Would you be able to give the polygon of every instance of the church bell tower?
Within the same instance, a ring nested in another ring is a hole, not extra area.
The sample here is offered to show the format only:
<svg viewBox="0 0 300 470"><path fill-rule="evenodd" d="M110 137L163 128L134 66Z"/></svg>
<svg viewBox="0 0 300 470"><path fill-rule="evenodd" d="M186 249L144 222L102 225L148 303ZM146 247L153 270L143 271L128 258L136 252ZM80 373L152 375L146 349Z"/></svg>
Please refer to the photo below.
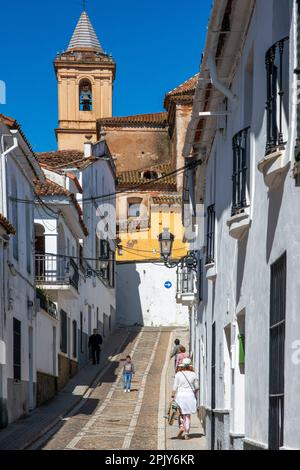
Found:
<svg viewBox="0 0 300 470"><path fill-rule="evenodd" d="M55 130L58 144L58 150L82 150L84 142L89 138L94 142L96 138L96 121L100 118L112 116L112 106L113 84L115 78L116 66L113 58L104 53L87 13L83 11L80 17L66 52L57 54L54 64L58 85L58 101L59 127Z"/></svg>

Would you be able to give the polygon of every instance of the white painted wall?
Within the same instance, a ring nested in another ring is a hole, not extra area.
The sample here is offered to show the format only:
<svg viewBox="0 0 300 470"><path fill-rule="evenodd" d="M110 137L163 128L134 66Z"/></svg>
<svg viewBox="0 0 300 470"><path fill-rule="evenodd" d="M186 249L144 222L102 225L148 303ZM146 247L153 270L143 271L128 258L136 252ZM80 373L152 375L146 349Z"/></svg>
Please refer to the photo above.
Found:
<svg viewBox="0 0 300 470"><path fill-rule="evenodd" d="M59 342L59 321L53 318L45 312L41 310L37 313L36 328L36 347L38 352L37 357L37 371L56 376L58 375L58 362L57 357ZM53 341L53 327L57 328L56 329L56 347L54 352L55 345ZM56 366L54 369L53 358L54 353L56 357L55 364L56 362Z"/></svg>
<svg viewBox="0 0 300 470"><path fill-rule="evenodd" d="M177 286L176 273L176 269L169 269L160 264L146 263L119 263L117 266L117 281L118 285L117 294L117 322L121 325L125 325L142 324L146 326L189 326L189 321L188 308L176 303L176 290ZM169 280L173 286L169 289L165 288L164 283Z"/></svg>
<svg viewBox="0 0 300 470"><path fill-rule="evenodd" d="M34 199L32 179L38 177L33 172L26 159L32 154L19 134L18 138L19 147L9 154L6 159L7 207L7 219L14 224L18 235L11 235L5 251L4 268L6 275L5 281L1 276L2 287L0 291L1 303L0 319L1 323L1 334L5 350L5 363L1 369L1 395L4 401L7 400L9 422L16 419L31 407L35 407L34 392L30 402L29 397L29 379L31 375L32 383L31 391L34 391L33 385L36 381L36 351L35 336L36 322L34 312L35 291L34 280L33 245L33 206L30 202ZM14 317L21 322L21 384L13 385L14 376L13 357L13 321ZM17 199L28 200L26 204L16 203L17 219L13 220L13 202L11 198L13 194L13 180L15 185ZM29 369L30 360L29 355L29 328L32 328L33 336L32 365L31 374ZM9 135L9 128L1 124L0 134ZM18 258L13 255L13 242L17 243L18 249ZM7 262L13 265L13 270L9 269ZM21 144L25 153L20 150ZM30 301L34 307L28 306ZM1 179L0 186L3 184Z"/></svg>
<svg viewBox="0 0 300 470"><path fill-rule="evenodd" d="M228 403L225 388L228 379L219 380L219 372L223 370L224 358L219 352L220 345L224 345L224 326L236 322L236 315L244 309L246 313L246 371L244 379L238 368L238 349L237 336L232 335L231 340L235 347L234 368L234 388L231 392L231 404L232 410L231 429L232 433L245 433L246 438L268 446L269 378L269 332L270 266L287 250L287 291L285 361L285 407L284 446L300 449L300 433L298 424L300 417L299 398L300 383L299 366L292 361L292 347L300 336L299 301L299 267L300 257L299 244L300 220L297 214L300 198L300 192L289 170L281 185L269 192L256 165L265 156L266 135L266 116L265 112L266 88L265 53L274 42L285 36L289 32L283 30L280 15L272 16L272 7L276 2L259 0L256 5L239 66L232 83L232 91L239 96L239 106L228 105L232 114L228 116L226 133L217 132L206 170L205 207L214 202L216 206L216 262L217 276L215 281L204 280L204 301L199 305L196 331L191 334L197 337L196 344L201 337L205 337L205 329L207 324L207 368L199 363L197 367L202 370L201 387L207 393L201 392L202 404L209 409L211 402L211 336L212 322L216 321L217 397L217 407L226 407ZM251 129L251 215L252 223L247 237L239 242L230 237L227 222L231 215L232 187L232 136L244 127L244 69L252 46L254 50L254 68L253 111ZM284 159L292 168L294 163L295 109L296 98L294 94L295 67L294 24L293 19L290 23L290 123L289 136ZM285 4L285 11L295 3L291 1Z"/></svg>

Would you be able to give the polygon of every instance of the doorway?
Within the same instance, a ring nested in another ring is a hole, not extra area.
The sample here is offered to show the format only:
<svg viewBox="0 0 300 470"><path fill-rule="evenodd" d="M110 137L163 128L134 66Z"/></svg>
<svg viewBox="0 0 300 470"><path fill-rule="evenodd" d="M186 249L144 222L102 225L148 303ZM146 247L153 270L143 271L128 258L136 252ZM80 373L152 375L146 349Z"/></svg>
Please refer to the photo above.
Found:
<svg viewBox="0 0 300 470"><path fill-rule="evenodd" d="M270 315L270 340L269 349L270 353L269 372L269 450L278 450L283 446L284 440L284 381L285 369L284 365L285 359L285 332L286 310L286 252L282 257L277 260L271 267Z"/></svg>
<svg viewBox="0 0 300 470"><path fill-rule="evenodd" d="M33 410L34 408L34 393L33 372L33 328L29 326L28 335L28 354L29 374L29 410Z"/></svg>
<svg viewBox="0 0 300 470"><path fill-rule="evenodd" d="M216 404L216 332L215 323L213 323L212 328L212 348L211 371L211 450L215 450L215 416L214 412Z"/></svg>

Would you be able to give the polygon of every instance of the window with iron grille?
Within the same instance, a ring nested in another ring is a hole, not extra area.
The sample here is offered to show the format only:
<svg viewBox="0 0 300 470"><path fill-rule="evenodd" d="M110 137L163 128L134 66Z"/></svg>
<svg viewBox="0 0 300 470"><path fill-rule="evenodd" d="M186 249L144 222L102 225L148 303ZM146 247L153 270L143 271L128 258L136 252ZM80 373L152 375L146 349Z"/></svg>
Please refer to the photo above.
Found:
<svg viewBox="0 0 300 470"><path fill-rule="evenodd" d="M267 100L266 104L267 116L267 136L266 153L268 154L284 147L286 140L284 129L287 123L283 122L288 120L289 90L289 77L288 73L289 67L289 37L285 38L277 42L267 51L266 56L267 86Z"/></svg>
<svg viewBox="0 0 300 470"><path fill-rule="evenodd" d="M110 287L113 288L115 287L115 253L111 250L109 250L109 257L108 270L108 274L107 279L108 277Z"/></svg>
<svg viewBox="0 0 300 470"><path fill-rule="evenodd" d="M237 133L233 138L233 174L232 178L233 184L232 209L232 215L242 212L249 204L250 169L249 158L250 153L249 150L249 138L250 128L248 127Z"/></svg>
<svg viewBox="0 0 300 470"><path fill-rule="evenodd" d="M285 370L284 366L285 358L285 331L286 309L286 253L271 266L270 312L270 339L269 386L269 449L276 450L283 446L284 436L284 378Z"/></svg>
<svg viewBox="0 0 300 470"><path fill-rule="evenodd" d="M13 318L13 359L14 379L17 380L21 380L21 322L15 318Z"/></svg>
<svg viewBox="0 0 300 470"><path fill-rule="evenodd" d="M84 352L83 347L83 314L84 313L80 312L80 352L82 353Z"/></svg>
<svg viewBox="0 0 300 470"><path fill-rule="evenodd" d="M207 247L206 260L206 264L210 264L215 262L215 204L211 205L207 208L207 242L206 249Z"/></svg>
<svg viewBox="0 0 300 470"><path fill-rule="evenodd" d="M198 262L198 302L201 302L203 299L203 270L202 259L199 259Z"/></svg>
<svg viewBox="0 0 300 470"><path fill-rule="evenodd" d="M76 358L77 356L77 324L76 320L73 320L72 327L73 325L73 358Z"/></svg>
<svg viewBox="0 0 300 470"><path fill-rule="evenodd" d="M106 240L100 240L100 258L103 260L108 260L109 258L109 253L110 251L109 246L109 242ZM107 268L102 270L103 278L103 279L107 280L109 277L109 265L110 263L108 262Z"/></svg>
<svg viewBox="0 0 300 470"><path fill-rule="evenodd" d="M60 316L61 320L61 339L60 344L61 352L67 354L68 351L67 346L68 341L67 340L67 336L68 334L67 329L68 331L67 324L67 314L65 311L61 310Z"/></svg>

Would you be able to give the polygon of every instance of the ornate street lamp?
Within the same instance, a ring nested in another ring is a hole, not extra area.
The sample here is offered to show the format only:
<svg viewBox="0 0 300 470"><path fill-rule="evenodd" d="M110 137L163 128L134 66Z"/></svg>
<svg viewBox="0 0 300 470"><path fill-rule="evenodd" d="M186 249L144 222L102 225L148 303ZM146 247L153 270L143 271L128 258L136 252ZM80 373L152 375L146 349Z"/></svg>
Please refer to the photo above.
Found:
<svg viewBox="0 0 300 470"><path fill-rule="evenodd" d="M158 237L160 245L160 250L161 256L166 262L171 257L173 244L175 236L171 233L170 233L168 229L164 228L162 233Z"/></svg>
<svg viewBox="0 0 300 470"><path fill-rule="evenodd" d="M173 243L175 238L173 234L168 231L165 227L163 231L158 237L160 245L160 253L166 267L170 268L174 268L179 266L188 268L190 270L197 272L198 262L195 252L191 251L185 256L181 258L177 261L170 261L172 253Z"/></svg>

